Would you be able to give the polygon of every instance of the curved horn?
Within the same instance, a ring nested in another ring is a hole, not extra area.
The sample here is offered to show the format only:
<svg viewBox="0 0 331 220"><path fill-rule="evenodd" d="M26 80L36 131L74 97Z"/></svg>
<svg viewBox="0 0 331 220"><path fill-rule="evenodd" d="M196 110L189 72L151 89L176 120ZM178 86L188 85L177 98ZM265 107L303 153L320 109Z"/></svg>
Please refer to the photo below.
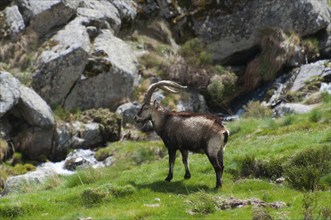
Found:
<svg viewBox="0 0 331 220"><path fill-rule="evenodd" d="M178 93L179 92L178 90L186 89L187 87L188 86L183 86L172 81L166 80L162 80L149 86L149 87L144 97L144 103L149 104L150 104L151 98L154 91L158 88L162 89L166 91L174 93Z"/></svg>

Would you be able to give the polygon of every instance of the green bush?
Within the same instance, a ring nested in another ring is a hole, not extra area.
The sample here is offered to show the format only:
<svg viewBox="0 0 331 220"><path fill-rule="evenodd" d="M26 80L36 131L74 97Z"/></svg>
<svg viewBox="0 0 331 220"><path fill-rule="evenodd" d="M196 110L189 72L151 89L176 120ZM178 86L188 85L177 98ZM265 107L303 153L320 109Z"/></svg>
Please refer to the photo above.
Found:
<svg viewBox="0 0 331 220"><path fill-rule="evenodd" d="M123 197L131 195L136 192L135 186L134 188L132 185L119 186L111 185L107 187L109 191L113 196L118 197Z"/></svg>
<svg viewBox="0 0 331 220"><path fill-rule="evenodd" d="M189 40L181 47L179 51L180 55L182 55L188 63L195 65L204 65L211 64L212 62L212 55L207 52L206 51L206 45L200 39L196 38Z"/></svg>
<svg viewBox="0 0 331 220"><path fill-rule="evenodd" d="M226 101L227 96L228 97L234 93L235 85L237 80L237 76L233 73L231 72L227 72L221 75L214 75L211 79L211 83L208 85L207 90L213 102L220 105L225 101Z"/></svg>
<svg viewBox="0 0 331 220"><path fill-rule="evenodd" d="M80 185L91 184L96 182L102 178L103 176L103 172L99 169L89 168L85 168L87 169L80 170L75 174L66 177L66 186L70 188L73 187L79 186Z"/></svg>
<svg viewBox="0 0 331 220"><path fill-rule="evenodd" d="M191 214L205 215L216 212L217 209L216 202L213 196L210 194L203 192L199 192L189 196L187 203L189 207L189 212L193 213Z"/></svg>
<svg viewBox="0 0 331 220"><path fill-rule="evenodd" d="M291 186L298 189L310 190L313 191L317 189L320 185L320 179L324 176L330 173L331 167L331 149L329 145L325 145L325 146L317 148L310 148L300 152L296 154L284 164L284 175Z"/></svg>
<svg viewBox="0 0 331 220"><path fill-rule="evenodd" d="M309 116L309 120L312 122L316 122L315 123L319 122L322 118L322 113L319 111L315 109L314 110L310 112Z"/></svg>
<svg viewBox="0 0 331 220"><path fill-rule="evenodd" d="M18 218L16 217L22 216L27 213L27 211L21 204L11 205L3 204L5 205L0 204L0 217L11 219Z"/></svg>
<svg viewBox="0 0 331 220"><path fill-rule="evenodd" d="M102 201L107 195L107 192L99 188L88 188L83 191L81 195L82 202L84 206L89 207L96 205Z"/></svg>
<svg viewBox="0 0 331 220"><path fill-rule="evenodd" d="M287 160L284 158L279 158L271 159L270 161L254 159L256 158L253 156L248 155L244 157L239 159L238 159L237 163L239 163L239 171L236 172L238 173L232 173L238 177L249 177L258 178L262 177L275 179L281 176L282 176L283 169L282 164L284 160Z"/></svg>
<svg viewBox="0 0 331 220"><path fill-rule="evenodd" d="M244 113L244 117L262 118L264 118L271 117L273 113L272 109L271 109L257 101L250 101L244 108L246 112Z"/></svg>

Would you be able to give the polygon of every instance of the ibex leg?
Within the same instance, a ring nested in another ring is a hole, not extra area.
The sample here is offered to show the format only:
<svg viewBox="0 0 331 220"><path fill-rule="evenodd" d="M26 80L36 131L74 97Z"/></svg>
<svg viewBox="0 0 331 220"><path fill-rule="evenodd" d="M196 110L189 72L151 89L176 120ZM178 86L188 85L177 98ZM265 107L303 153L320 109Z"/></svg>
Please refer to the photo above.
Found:
<svg viewBox="0 0 331 220"><path fill-rule="evenodd" d="M173 170L176 157L176 150L168 149L169 159L169 170L168 175L165 180L166 181L171 181L173 177Z"/></svg>
<svg viewBox="0 0 331 220"><path fill-rule="evenodd" d="M184 165L185 169L185 173L184 177L185 179L189 179L191 176L188 163L188 151L186 150L181 150L182 157L182 161Z"/></svg>

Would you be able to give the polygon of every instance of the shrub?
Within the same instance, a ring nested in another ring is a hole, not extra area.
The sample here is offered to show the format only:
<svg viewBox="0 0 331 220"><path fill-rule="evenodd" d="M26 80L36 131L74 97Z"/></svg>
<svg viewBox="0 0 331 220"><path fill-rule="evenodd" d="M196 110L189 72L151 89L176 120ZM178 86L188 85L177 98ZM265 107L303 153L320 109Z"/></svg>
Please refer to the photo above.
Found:
<svg viewBox="0 0 331 220"><path fill-rule="evenodd" d="M190 207L189 210L192 214L196 214L205 215L216 212L217 207L216 206L216 202L213 196L207 193L203 192L198 192L194 194L192 194L190 195L188 200L187 201L188 206Z"/></svg>
<svg viewBox="0 0 331 220"><path fill-rule="evenodd" d="M90 184L94 183L103 177L103 172L100 170L102 169L85 168L87 169L79 170L76 174L66 177L66 186L70 188L73 187L80 186L78 185Z"/></svg>
<svg viewBox="0 0 331 220"><path fill-rule="evenodd" d="M319 111L315 109L314 110L310 112L309 116L309 120L312 122L316 122L315 123L319 122L322 118L322 113Z"/></svg>
<svg viewBox="0 0 331 220"><path fill-rule="evenodd" d="M318 148L310 148L300 152L296 154L284 164L284 174L290 185L295 188L314 191L316 189L320 186L319 182L321 178L330 172L331 168L331 151L330 146L326 145Z"/></svg>
<svg viewBox="0 0 331 220"><path fill-rule="evenodd" d="M1 205L0 203L0 216L4 218L6 218L13 219L24 215L26 211L20 204L14 205Z"/></svg>
<svg viewBox="0 0 331 220"><path fill-rule="evenodd" d="M212 60L212 56L206 52L206 45L199 38L195 38L188 41L180 48L179 52L185 59L188 63L195 65L202 65L211 64Z"/></svg>
<svg viewBox="0 0 331 220"><path fill-rule="evenodd" d="M101 202L107 195L107 193L101 189L99 188L88 188L83 191L81 195L82 202L84 206L89 207L93 206Z"/></svg>
<svg viewBox="0 0 331 220"><path fill-rule="evenodd" d="M123 197L131 195L136 191L135 187L134 187L131 185L119 186L111 185L107 187L109 191L113 196L118 197Z"/></svg>
<svg viewBox="0 0 331 220"><path fill-rule="evenodd" d="M253 209L252 220L272 220L272 218L269 214L265 208L258 207L254 207Z"/></svg>
<svg viewBox="0 0 331 220"><path fill-rule="evenodd" d="M6 141L1 138L0 139L0 162L4 160L7 154L8 150L8 145Z"/></svg>
<svg viewBox="0 0 331 220"><path fill-rule="evenodd" d="M233 73L231 72L227 72L221 75L215 75L211 78L211 82L208 86L207 88L208 92L211 97L213 102L219 105L221 105L226 99L228 97L234 93L235 85L237 80L237 76Z"/></svg>
<svg viewBox="0 0 331 220"><path fill-rule="evenodd" d="M239 177L250 177L257 178L262 177L275 179L281 176L282 176L283 171L282 162L287 159L283 158L278 158L272 159L269 161L262 160L258 160L253 156L248 155L238 160L239 166L239 171L234 175L239 175Z"/></svg>
<svg viewBox="0 0 331 220"><path fill-rule="evenodd" d="M263 105L258 101L250 101L244 108L246 112L244 113L244 117L262 118L271 117L273 113L273 111L269 108L267 106Z"/></svg>

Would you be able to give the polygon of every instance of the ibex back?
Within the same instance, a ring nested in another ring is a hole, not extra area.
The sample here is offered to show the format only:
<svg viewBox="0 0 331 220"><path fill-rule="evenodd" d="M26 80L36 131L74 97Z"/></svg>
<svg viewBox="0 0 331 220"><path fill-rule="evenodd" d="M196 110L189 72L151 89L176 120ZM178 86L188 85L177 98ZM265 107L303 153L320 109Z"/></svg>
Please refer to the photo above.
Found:
<svg viewBox="0 0 331 220"><path fill-rule="evenodd" d="M171 112L165 109L155 102L151 105L150 103L152 94L155 89L160 88L170 92L177 93L179 89L184 89L185 87L171 81L164 80L151 85L146 93L143 105L137 114L134 119L138 122L144 122L151 120L156 132L162 139L168 150L169 156L169 170L168 175L165 180L170 182L173 177L173 169L177 150L181 151L183 161L185 168L185 179L191 178L191 176L188 164L188 152L205 153L213 166L216 174L216 188L221 187L222 185L222 177L224 166L223 157L225 146L228 140L229 132L223 125L221 120L216 116L208 114L201 114L186 112Z"/></svg>

